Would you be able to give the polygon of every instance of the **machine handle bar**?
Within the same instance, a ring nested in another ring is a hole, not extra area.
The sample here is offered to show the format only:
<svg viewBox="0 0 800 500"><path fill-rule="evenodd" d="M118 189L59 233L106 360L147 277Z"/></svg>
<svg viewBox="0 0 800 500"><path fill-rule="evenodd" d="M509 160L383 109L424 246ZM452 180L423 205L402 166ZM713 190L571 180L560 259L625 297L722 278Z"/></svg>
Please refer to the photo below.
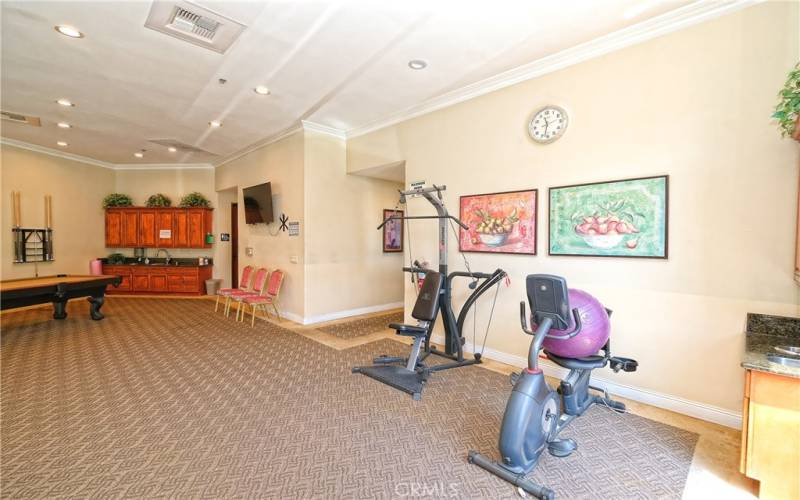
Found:
<svg viewBox="0 0 800 500"><path fill-rule="evenodd" d="M392 215L384 220L376 229L381 230L388 221L393 220L401 220L424 219L440 219L447 218L452 220L465 230L469 230L469 227L456 217L451 215L443 216L430 215L426 216L398 216Z"/></svg>
<svg viewBox="0 0 800 500"><path fill-rule="evenodd" d="M546 334L546 338L554 338L564 340L569 339L577 335L581 330L582 324L578 309L574 308L572 311L573 318L575 323L575 327L572 331L565 335L556 335ZM520 321L522 329L527 335L534 335L537 333L529 328L527 319L525 301L520 301Z"/></svg>

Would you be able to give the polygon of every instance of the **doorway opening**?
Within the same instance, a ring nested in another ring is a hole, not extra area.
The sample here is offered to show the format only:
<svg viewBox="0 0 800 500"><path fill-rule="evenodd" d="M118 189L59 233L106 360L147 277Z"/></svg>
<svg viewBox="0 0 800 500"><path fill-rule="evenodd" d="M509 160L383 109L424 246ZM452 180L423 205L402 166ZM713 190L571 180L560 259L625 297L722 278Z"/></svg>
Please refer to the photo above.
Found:
<svg viewBox="0 0 800 500"><path fill-rule="evenodd" d="M230 214L231 219L230 224L231 232L230 236L231 244L231 272L232 288L237 288L239 284L238 279L238 203L231 203Z"/></svg>

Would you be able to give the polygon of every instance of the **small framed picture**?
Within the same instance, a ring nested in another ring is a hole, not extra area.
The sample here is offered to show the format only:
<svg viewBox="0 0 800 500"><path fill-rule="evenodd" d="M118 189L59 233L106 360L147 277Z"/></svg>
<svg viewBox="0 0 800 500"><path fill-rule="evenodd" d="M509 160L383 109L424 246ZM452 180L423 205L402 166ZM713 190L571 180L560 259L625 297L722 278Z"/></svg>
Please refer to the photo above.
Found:
<svg viewBox="0 0 800 500"><path fill-rule="evenodd" d="M537 218L538 192L535 188L528 190L460 196L460 219L469 226L468 230L460 229L459 250L463 252L480 252L537 255Z"/></svg>
<svg viewBox="0 0 800 500"><path fill-rule="evenodd" d="M398 253L403 252L404 220L396 218L387 221L383 228L383 253ZM404 210L384 209L382 221L392 217L404 217Z"/></svg>

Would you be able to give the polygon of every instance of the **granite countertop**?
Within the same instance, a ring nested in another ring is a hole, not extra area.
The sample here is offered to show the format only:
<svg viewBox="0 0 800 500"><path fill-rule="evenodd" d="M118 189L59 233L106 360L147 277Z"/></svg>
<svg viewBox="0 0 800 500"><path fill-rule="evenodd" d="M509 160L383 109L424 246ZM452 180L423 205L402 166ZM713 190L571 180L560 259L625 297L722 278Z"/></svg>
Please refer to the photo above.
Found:
<svg viewBox="0 0 800 500"><path fill-rule="evenodd" d="M199 265L198 258L173 258L170 260L170 264L166 264L166 258L149 258L149 264L145 264L142 260L141 262L136 258L125 257L125 263L110 264L107 258L101 258L102 264L111 265L140 266L147 267L205 267L213 265L213 259L208 258L208 264Z"/></svg>
<svg viewBox="0 0 800 500"><path fill-rule="evenodd" d="M747 317L747 327L745 348L741 367L781 375L800 378L800 367L787 366L772 362L767 359L767 354L775 354L791 358L791 356L775 351L774 346L800 346L800 318L793 318L749 313Z"/></svg>

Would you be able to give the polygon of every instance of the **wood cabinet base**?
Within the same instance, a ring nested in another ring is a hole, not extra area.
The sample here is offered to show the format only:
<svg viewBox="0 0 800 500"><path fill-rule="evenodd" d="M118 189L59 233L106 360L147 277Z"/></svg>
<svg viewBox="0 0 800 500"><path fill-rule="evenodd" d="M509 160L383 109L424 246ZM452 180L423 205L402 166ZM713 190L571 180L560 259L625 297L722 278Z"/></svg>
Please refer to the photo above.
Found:
<svg viewBox="0 0 800 500"><path fill-rule="evenodd" d="M122 276L122 280L119 287L109 290L108 294L161 295L197 296L206 294L205 281L212 277L212 266L177 267L165 266L155 266L137 265L133 266L119 265L103 265L103 274Z"/></svg>
<svg viewBox="0 0 800 500"><path fill-rule="evenodd" d="M742 445L740 471L749 477L760 481L759 498L772 499L793 499L800 498L800 379L747 369L743 410Z"/></svg>

